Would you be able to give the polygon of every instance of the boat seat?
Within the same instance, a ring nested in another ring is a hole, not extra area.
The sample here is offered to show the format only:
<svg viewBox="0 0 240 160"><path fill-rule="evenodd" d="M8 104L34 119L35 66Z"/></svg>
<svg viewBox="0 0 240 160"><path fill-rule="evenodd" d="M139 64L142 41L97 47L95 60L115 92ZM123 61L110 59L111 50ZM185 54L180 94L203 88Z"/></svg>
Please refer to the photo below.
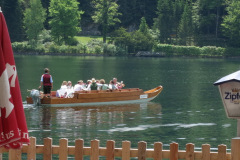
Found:
<svg viewBox="0 0 240 160"><path fill-rule="evenodd" d="M56 97L56 91L51 91L51 95L52 97Z"/></svg>

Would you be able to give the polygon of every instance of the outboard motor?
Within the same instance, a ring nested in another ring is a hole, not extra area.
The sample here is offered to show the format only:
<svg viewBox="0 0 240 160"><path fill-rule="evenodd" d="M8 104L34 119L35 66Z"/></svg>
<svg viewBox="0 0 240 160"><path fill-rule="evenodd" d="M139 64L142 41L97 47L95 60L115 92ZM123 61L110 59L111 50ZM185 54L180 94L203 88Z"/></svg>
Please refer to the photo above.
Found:
<svg viewBox="0 0 240 160"><path fill-rule="evenodd" d="M35 106L38 105L40 105L40 91L35 89L32 89L30 93L30 97L31 97Z"/></svg>

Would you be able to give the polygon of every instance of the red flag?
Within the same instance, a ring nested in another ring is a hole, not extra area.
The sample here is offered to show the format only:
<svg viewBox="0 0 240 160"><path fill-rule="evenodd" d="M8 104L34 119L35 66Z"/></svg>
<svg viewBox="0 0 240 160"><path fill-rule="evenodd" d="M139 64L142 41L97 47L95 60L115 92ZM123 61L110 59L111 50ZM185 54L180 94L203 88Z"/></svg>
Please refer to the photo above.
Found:
<svg viewBox="0 0 240 160"><path fill-rule="evenodd" d="M22 145L22 143L29 143L29 138L28 133L25 116L23 106L20 89L19 84L15 63L12 49L7 27L4 16L0 11L0 147L4 146L8 148L20 148Z"/></svg>

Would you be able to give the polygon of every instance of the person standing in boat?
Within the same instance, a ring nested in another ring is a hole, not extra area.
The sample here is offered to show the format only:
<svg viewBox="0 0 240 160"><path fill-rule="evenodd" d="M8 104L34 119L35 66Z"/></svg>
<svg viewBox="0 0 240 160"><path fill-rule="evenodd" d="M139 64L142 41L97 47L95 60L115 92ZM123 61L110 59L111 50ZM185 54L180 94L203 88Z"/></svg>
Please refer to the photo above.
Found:
<svg viewBox="0 0 240 160"><path fill-rule="evenodd" d="M50 96L52 88L53 88L53 80L51 75L49 74L50 70L47 68L45 68L44 71L45 72L41 77L39 89L43 86L44 96Z"/></svg>

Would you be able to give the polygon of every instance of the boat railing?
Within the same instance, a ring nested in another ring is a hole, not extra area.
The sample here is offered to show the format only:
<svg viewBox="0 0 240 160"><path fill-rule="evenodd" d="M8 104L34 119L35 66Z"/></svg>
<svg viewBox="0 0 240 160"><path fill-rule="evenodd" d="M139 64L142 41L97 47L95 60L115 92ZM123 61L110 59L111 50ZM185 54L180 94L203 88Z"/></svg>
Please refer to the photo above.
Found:
<svg viewBox="0 0 240 160"><path fill-rule="evenodd" d="M84 94L89 93L89 94L94 93L101 93L116 92L122 92L137 91L142 91L142 89L136 88L129 88L125 89L112 90L108 89L110 90L98 90L84 91L78 91L74 93L80 94Z"/></svg>

